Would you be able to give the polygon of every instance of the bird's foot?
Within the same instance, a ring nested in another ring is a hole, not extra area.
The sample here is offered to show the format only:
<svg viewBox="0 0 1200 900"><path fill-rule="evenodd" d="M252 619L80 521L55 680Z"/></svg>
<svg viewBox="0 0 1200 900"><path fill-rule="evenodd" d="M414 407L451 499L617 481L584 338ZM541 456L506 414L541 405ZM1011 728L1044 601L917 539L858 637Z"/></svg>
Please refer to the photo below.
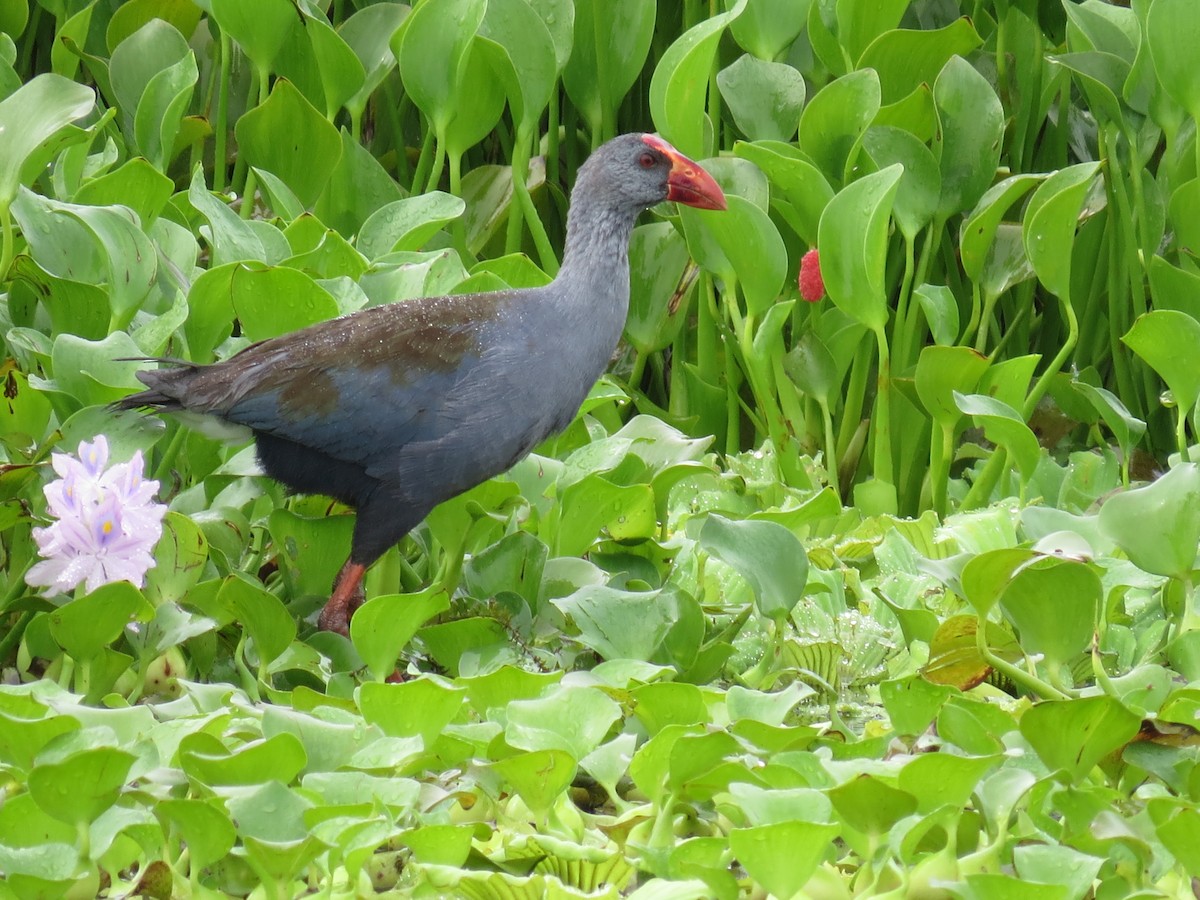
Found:
<svg viewBox="0 0 1200 900"><path fill-rule="evenodd" d="M335 632L348 637L350 619L355 611L366 601L362 581L367 566L348 560L335 579L331 596L319 615L318 625L321 630Z"/></svg>

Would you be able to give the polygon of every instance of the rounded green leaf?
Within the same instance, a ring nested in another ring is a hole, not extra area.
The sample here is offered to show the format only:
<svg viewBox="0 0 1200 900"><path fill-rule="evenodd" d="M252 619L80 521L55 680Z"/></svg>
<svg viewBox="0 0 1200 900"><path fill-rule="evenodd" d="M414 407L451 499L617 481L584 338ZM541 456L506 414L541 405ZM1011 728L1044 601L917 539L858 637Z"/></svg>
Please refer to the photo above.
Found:
<svg viewBox="0 0 1200 900"><path fill-rule="evenodd" d="M961 261L965 272L973 281L983 281L984 267L1002 219L1010 207L1044 177L1032 174L1021 174L1009 177L990 187L979 200L972 212L964 219L959 236Z"/></svg>
<svg viewBox="0 0 1200 900"><path fill-rule="evenodd" d="M847 164L861 137L880 109L880 86L877 74L871 68L850 73L830 83L811 97L801 116L799 127L799 145L818 167L832 185L842 184L847 176Z"/></svg>
<svg viewBox="0 0 1200 900"><path fill-rule="evenodd" d="M280 178L307 208L314 204L332 175L341 154L341 139L333 125L286 79L277 79L266 102L242 115L235 127L240 152L249 164L265 169Z"/></svg>
<svg viewBox="0 0 1200 900"><path fill-rule="evenodd" d="M921 352L915 372L915 387L922 404L933 419L943 428L953 429L964 415L955 402L954 393L966 394L974 392L983 373L989 366L988 358L969 348L957 346L926 346Z"/></svg>
<svg viewBox="0 0 1200 900"><path fill-rule="evenodd" d="M513 117L519 128L532 131L551 97L558 71L553 39L541 16L524 0L490 0L478 34L502 48L502 64L498 66L496 74L504 83Z"/></svg>
<svg viewBox="0 0 1200 900"><path fill-rule="evenodd" d="M923 84L932 84L947 62L955 56L966 57L983 42L970 19L964 16L939 29L918 30L896 29L885 31L868 45L859 61L858 68L872 68L877 72L881 87L881 101L885 106L902 100Z"/></svg>
<svg viewBox="0 0 1200 900"><path fill-rule="evenodd" d="M1157 575L1186 578L1194 568L1200 537L1200 465L1185 463L1175 467L1151 484L1112 495L1104 503L1099 512L1099 524L1102 532L1114 541L1138 568Z"/></svg>
<svg viewBox="0 0 1200 900"><path fill-rule="evenodd" d="M1200 70L1193 64L1192 49L1200 44L1200 18L1191 0L1154 0L1148 7L1145 23L1147 41L1161 88L1195 118L1200 117Z"/></svg>
<svg viewBox="0 0 1200 900"><path fill-rule="evenodd" d="M35 802L48 815L59 821L78 826L84 826L94 821L118 799L135 758L131 753L112 747L97 747L73 754L58 762L39 762L29 773L27 787Z"/></svg>
<svg viewBox="0 0 1200 900"><path fill-rule="evenodd" d="M683 153L694 158L706 155L708 144L705 137L706 105L708 78L721 37L727 27L745 8L746 0L739 0L728 12L709 17L685 32L671 44L659 59L651 79L649 97L651 116L659 133Z"/></svg>
<svg viewBox="0 0 1200 900"><path fill-rule="evenodd" d="M245 335L253 341L263 340L332 318L339 312L335 299L310 276L296 269L284 267L270 267L257 263L247 263L235 267L229 280L231 304Z"/></svg>
<svg viewBox="0 0 1200 900"><path fill-rule="evenodd" d="M745 54L717 74L718 88L738 127L750 140L769 139L788 141L796 133L806 94L804 79L800 72L789 65L761 60L749 54Z"/></svg>
<svg viewBox="0 0 1200 900"><path fill-rule="evenodd" d="M1074 560L1047 559L1022 568L1015 574L1000 596L1000 607L1016 629L1023 650L1028 654L1042 654L1051 665L1065 665L1089 647L1093 637L1103 592L1099 577L1092 567Z"/></svg>
<svg viewBox="0 0 1200 900"><path fill-rule="evenodd" d="M738 861L754 879L773 895L779 897L795 897L809 880L817 866L821 862L838 832L838 825L814 822L790 821L731 830L729 837L729 846Z"/></svg>
<svg viewBox="0 0 1200 900"><path fill-rule="evenodd" d="M1122 337L1122 341L1155 370L1169 387L1182 416L1188 416L1200 397L1200 360L1194 350L1200 343L1200 322L1184 312L1165 310L1154 310L1139 317L1130 330Z"/></svg>
<svg viewBox="0 0 1200 900"><path fill-rule="evenodd" d="M72 601L50 613L50 631L56 641L73 658L86 661L94 658L123 633L125 628L135 620L148 621L152 614L152 609L137 587L126 581L118 581L100 587L88 594Z"/></svg>
<svg viewBox="0 0 1200 900"><path fill-rule="evenodd" d="M942 179L939 215L944 218L973 207L993 181L1000 156L1004 125L1004 113L999 99L988 81L965 60L957 56L950 59L937 77L933 92L940 128L935 136L934 151L939 158Z"/></svg>
<svg viewBox="0 0 1200 900"><path fill-rule="evenodd" d="M634 83L645 62L655 30L656 4L637 0L574 0L574 38L569 59L562 73L563 84L569 98L588 124L595 142L615 135L615 118L617 108Z"/></svg>
<svg viewBox="0 0 1200 900"><path fill-rule="evenodd" d="M466 690L451 685L437 676L422 676L400 683L367 682L358 689L358 701L364 720L381 728L385 734L394 737L420 736L426 749L431 747L450 722L454 720L466 699Z"/></svg>
<svg viewBox="0 0 1200 900"><path fill-rule="evenodd" d="M972 417L978 425L982 426L988 439L1005 448L1016 463L1023 483L1027 483L1032 477L1044 453L1036 436L1018 412L1012 407L1000 400L981 394L964 395L955 391L954 397L956 404L963 413Z"/></svg>
<svg viewBox="0 0 1200 900"><path fill-rule="evenodd" d="M435 586L412 595L385 595L372 598L355 612L350 623L350 635L356 649L376 680L382 680L393 672L400 653L412 638L418 628L431 618L448 608L449 601L445 591Z"/></svg>
<svg viewBox="0 0 1200 900"><path fill-rule="evenodd" d="M739 141L734 148L735 155L752 162L767 175L772 191L779 191L795 212L786 221L809 246L816 246L820 218L827 204L834 197L834 191L821 171L798 150L790 145L777 142L748 143Z"/></svg>
<svg viewBox="0 0 1200 900"><path fill-rule="evenodd" d="M1107 695L1078 699L1038 703L1022 715L1020 722L1021 733L1051 770L1065 770L1075 783L1083 781L1100 761L1133 738L1141 723L1141 718Z"/></svg>
<svg viewBox="0 0 1200 900"><path fill-rule="evenodd" d="M726 194L728 209L711 215L699 210L681 210L690 245L699 264L721 277L735 276L745 297L748 310L754 315L761 317L777 299L782 289L787 269L787 251L782 238L767 213L749 200L734 194ZM720 250L715 254L706 252L711 242Z"/></svg>
<svg viewBox="0 0 1200 900"><path fill-rule="evenodd" d="M625 337L641 354L664 349L673 340L683 326L687 313L690 282L685 276L689 260L687 246L678 230L666 221L635 227L629 247L630 283L630 306L625 328ZM697 270L694 265L689 269L694 277Z"/></svg>
<svg viewBox="0 0 1200 900"><path fill-rule="evenodd" d="M443 134L456 114L460 103L458 95L462 88L462 75L473 40L485 13L486 4L481 0L428 0L415 8L408 18L401 36L398 56L400 72L405 89L416 105L430 120L437 134Z"/></svg>
<svg viewBox="0 0 1200 900"><path fill-rule="evenodd" d="M731 25L730 30L736 42L746 50L763 60L775 60L792 45L805 26L812 0L752 0L741 14ZM723 0L727 10L735 0Z"/></svg>
<svg viewBox="0 0 1200 900"><path fill-rule="evenodd" d="M420 250L427 240L448 223L462 216L466 206L462 199L440 191L435 191L392 202L381 207L364 222L356 241L356 247L369 261L397 250Z"/></svg>
<svg viewBox="0 0 1200 900"><path fill-rule="evenodd" d="M43 74L35 77L0 102L0 206L10 205L21 183L30 183L37 177L44 162L37 151L48 143L50 139L72 122L85 116L92 110L95 98L90 88L54 74Z"/></svg>
<svg viewBox="0 0 1200 900"><path fill-rule="evenodd" d="M941 187L938 163L929 149L911 133L891 126L875 126L867 130L863 137L863 146L877 165L882 168L898 163L903 166L903 172L894 202L893 213L900 231L911 241L930 222L937 211Z"/></svg>
<svg viewBox="0 0 1200 900"><path fill-rule="evenodd" d="M874 331L880 331L887 322L888 312L884 290L884 279L888 238L888 224L893 202L903 170L901 165L893 165L852 183L841 191L830 201L821 217L818 235L822 273L828 295L839 308Z"/></svg>
<svg viewBox="0 0 1200 900"><path fill-rule="evenodd" d="M1081 207L1100 163L1081 163L1055 172L1041 184L1030 199L1025 215L1023 227L1023 239L1027 255L1039 279L1048 290L1063 300L1069 299L1072 250Z"/></svg>
<svg viewBox="0 0 1200 900"><path fill-rule="evenodd" d="M239 0L208 0L212 15L219 27L235 41L258 70L264 74L268 72L293 28L302 26L302 19L291 0L257 0L252 5Z"/></svg>
<svg viewBox="0 0 1200 900"><path fill-rule="evenodd" d="M774 522L749 520L736 521L711 513L701 529L699 545L703 550L735 569L751 587L759 614L777 620L787 615L805 593L808 571L808 558L801 543L787 528Z"/></svg>

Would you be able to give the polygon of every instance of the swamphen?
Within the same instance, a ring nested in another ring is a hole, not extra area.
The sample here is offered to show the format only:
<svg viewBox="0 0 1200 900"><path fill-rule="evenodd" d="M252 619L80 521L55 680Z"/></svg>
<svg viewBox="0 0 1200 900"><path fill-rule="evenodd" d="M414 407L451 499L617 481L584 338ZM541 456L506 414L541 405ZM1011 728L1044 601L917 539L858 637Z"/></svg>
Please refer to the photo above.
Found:
<svg viewBox="0 0 1200 900"><path fill-rule="evenodd" d="M347 634L350 615L363 599L362 580L366 569L440 503L510 468L543 440L565 428L608 363L624 326L629 298L628 241L639 212L666 199L705 209L725 209L724 194L709 174L656 135L625 134L599 147L579 170L568 217L564 259L557 277L545 287L411 300L366 309L253 345L212 366L160 359L168 367L137 373L148 389L117 401L116 408L198 412L252 429L263 470L296 492L329 495L357 509L351 552L319 617L320 628Z"/></svg>

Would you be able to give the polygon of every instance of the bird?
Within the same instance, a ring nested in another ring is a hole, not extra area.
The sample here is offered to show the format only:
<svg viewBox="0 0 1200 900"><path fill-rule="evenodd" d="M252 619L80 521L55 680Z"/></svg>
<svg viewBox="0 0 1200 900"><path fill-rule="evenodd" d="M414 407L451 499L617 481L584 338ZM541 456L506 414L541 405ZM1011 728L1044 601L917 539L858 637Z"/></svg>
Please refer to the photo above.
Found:
<svg viewBox="0 0 1200 900"><path fill-rule="evenodd" d="M366 597L362 582L367 569L441 503L509 469L543 441L565 429L610 361L626 321L630 293L628 245L638 215L665 200L707 210L725 210L726 197L710 173L655 134L631 133L618 136L596 148L579 169L570 197L562 265L551 283L539 287L397 301L368 308L253 344L221 361L205 365L174 358L154 358L160 367L136 372L146 389L116 401L114 409L197 415L251 430L262 470L294 493L328 495L356 510L350 553L318 618L318 628L348 636L350 617Z"/></svg>

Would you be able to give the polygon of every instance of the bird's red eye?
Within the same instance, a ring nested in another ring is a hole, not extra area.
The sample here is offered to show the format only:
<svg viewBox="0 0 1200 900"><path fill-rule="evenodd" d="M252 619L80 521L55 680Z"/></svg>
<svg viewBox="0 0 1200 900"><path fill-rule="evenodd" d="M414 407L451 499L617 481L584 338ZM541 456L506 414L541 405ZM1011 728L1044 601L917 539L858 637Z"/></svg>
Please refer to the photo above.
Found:
<svg viewBox="0 0 1200 900"><path fill-rule="evenodd" d="M657 161L654 155L648 152L644 152L639 156L638 163L644 169L650 169L654 167Z"/></svg>

